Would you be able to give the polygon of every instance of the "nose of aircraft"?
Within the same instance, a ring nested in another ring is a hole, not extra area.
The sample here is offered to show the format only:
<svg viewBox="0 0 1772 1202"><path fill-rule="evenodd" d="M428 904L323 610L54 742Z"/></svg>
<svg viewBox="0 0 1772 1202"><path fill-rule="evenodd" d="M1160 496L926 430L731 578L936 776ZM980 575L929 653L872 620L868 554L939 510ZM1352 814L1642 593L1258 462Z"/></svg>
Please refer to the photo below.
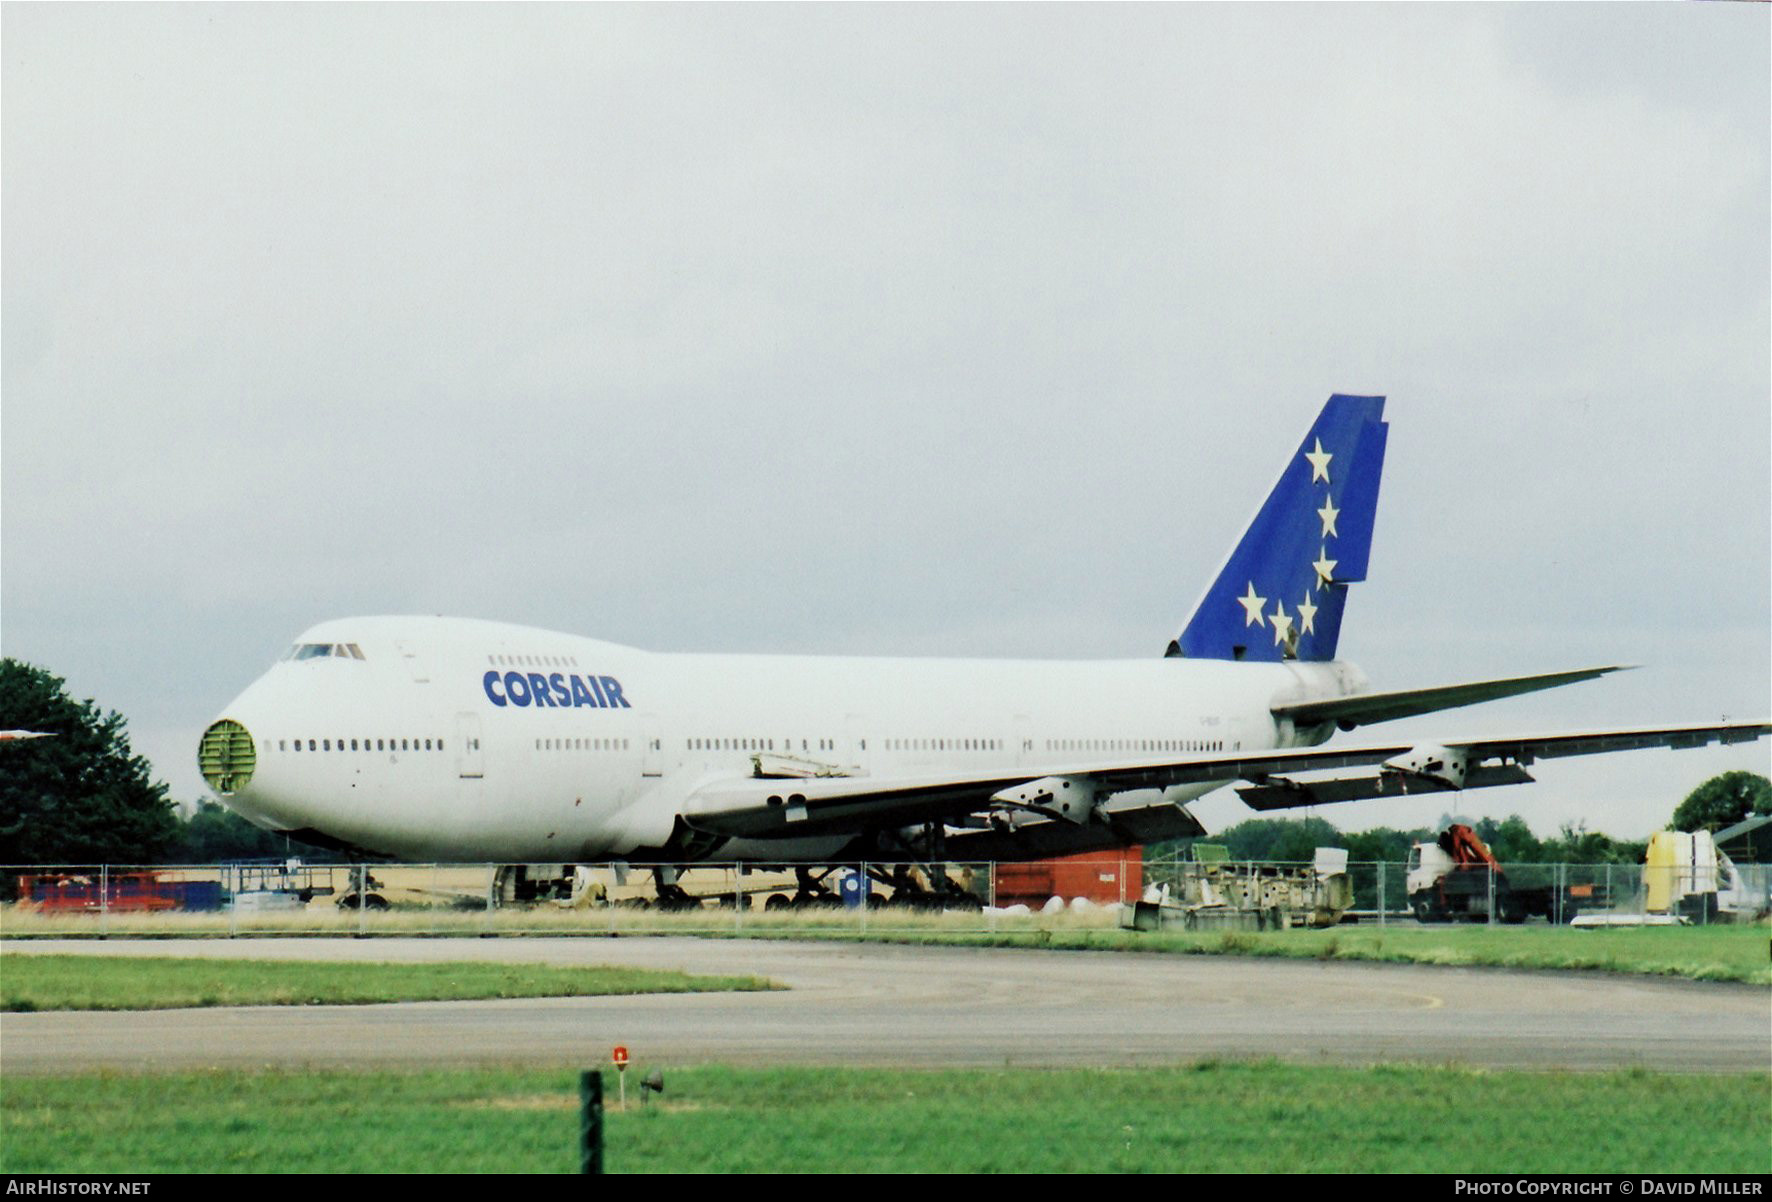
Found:
<svg viewBox="0 0 1772 1202"><path fill-rule="evenodd" d="M243 724L229 717L212 723L202 736L198 756L200 769L205 780L216 793L226 799L250 786L257 764L257 755L252 736Z"/></svg>
<svg viewBox="0 0 1772 1202"><path fill-rule="evenodd" d="M287 773L278 772L265 755L270 743L259 741L266 727L274 728L276 723L266 716L277 711L277 684L272 671L235 698L205 730L198 746L198 765L203 778L221 801L256 824L275 830L308 825L292 809L287 793Z"/></svg>

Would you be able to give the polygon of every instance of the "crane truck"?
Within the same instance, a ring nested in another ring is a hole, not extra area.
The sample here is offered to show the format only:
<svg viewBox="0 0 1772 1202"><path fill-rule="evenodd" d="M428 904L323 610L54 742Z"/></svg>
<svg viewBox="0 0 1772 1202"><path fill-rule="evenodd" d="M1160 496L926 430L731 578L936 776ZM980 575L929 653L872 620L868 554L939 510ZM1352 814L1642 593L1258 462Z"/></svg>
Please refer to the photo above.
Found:
<svg viewBox="0 0 1772 1202"><path fill-rule="evenodd" d="M1512 881L1484 843L1468 825L1452 824L1433 842L1415 843L1409 859L1406 885L1411 909L1419 922L1485 921L1491 918L1506 923L1520 923L1535 915L1554 921L1570 922L1582 909L1603 908L1607 903L1605 886L1593 884L1520 886Z"/></svg>

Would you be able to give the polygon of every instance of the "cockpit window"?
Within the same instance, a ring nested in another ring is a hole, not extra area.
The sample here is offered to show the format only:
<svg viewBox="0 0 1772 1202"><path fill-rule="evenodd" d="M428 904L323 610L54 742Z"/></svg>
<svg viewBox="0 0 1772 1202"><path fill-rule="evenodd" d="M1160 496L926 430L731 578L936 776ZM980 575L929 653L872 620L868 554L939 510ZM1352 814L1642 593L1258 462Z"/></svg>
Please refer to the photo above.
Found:
<svg viewBox="0 0 1772 1202"><path fill-rule="evenodd" d="M357 644L296 644L285 656L285 660L303 660L328 657L362 660L367 659Z"/></svg>

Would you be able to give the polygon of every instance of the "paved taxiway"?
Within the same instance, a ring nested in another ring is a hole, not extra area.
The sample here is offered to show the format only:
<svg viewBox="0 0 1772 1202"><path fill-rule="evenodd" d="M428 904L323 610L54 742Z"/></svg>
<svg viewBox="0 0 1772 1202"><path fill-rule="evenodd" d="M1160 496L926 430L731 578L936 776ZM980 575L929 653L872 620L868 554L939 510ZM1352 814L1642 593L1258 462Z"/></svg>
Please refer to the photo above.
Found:
<svg viewBox="0 0 1772 1202"><path fill-rule="evenodd" d="M1772 1063L1772 1013L1765 988L1596 974L1190 956L640 937L616 939L298 939L207 941L12 942L4 952L371 961L478 961L621 965L768 976L792 988L784 992L334 1006L7 1014L0 1026L0 1073L55 1073L97 1068L172 1070L208 1066L356 1067L495 1062L596 1065L620 1042L646 1063L698 1062L917 1065L1140 1065L1259 1055L1326 1064L1413 1061L1507 1067L1594 1069L1639 1066L1662 1070L1766 1070Z"/></svg>

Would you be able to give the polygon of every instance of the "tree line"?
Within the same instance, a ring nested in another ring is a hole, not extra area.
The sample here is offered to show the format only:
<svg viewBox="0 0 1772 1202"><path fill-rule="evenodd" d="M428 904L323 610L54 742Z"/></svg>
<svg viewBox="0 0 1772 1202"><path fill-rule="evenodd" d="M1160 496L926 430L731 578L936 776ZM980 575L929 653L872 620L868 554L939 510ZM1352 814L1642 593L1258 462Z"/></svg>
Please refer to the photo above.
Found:
<svg viewBox="0 0 1772 1202"><path fill-rule="evenodd" d="M1453 822L1466 822L1499 861L1520 863L1637 864L1646 858L1647 840L1623 840L1567 822L1550 838L1540 839L1520 815L1471 821L1443 813L1437 826L1404 830L1382 827L1360 832L1343 832L1323 818L1245 820L1219 834L1195 840L1180 840L1152 846L1147 857L1161 860L1186 853L1195 841L1226 846L1234 859L1310 861L1317 847L1347 848L1350 862L1405 861L1414 844L1432 841ZM1720 774L1697 786L1675 809L1666 829L1680 831L1721 830L1754 815L1772 815L1772 780L1757 773L1737 770Z"/></svg>
<svg viewBox="0 0 1772 1202"><path fill-rule="evenodd" d="M1350 862L1404 862L1415 844L1433 841L1444 827L1462 819L1445 813L1438 826L1407 829L1380 827L1358 832L1344 832L1322 818L1246 820L1218 834L1195 840L1180 840L1149 848L1150 858L1185 857L1194 842L1224 845L1233 859L1310 862L1317 847L1347 848ZM1579 825L1565 824L1555 836L1540 840L1521 816L1513 815L1504 820L1485 818L1467 822L1499 861L1532 863L1631 864L1643 862L1648 841L1619 840Z"/></svg>

